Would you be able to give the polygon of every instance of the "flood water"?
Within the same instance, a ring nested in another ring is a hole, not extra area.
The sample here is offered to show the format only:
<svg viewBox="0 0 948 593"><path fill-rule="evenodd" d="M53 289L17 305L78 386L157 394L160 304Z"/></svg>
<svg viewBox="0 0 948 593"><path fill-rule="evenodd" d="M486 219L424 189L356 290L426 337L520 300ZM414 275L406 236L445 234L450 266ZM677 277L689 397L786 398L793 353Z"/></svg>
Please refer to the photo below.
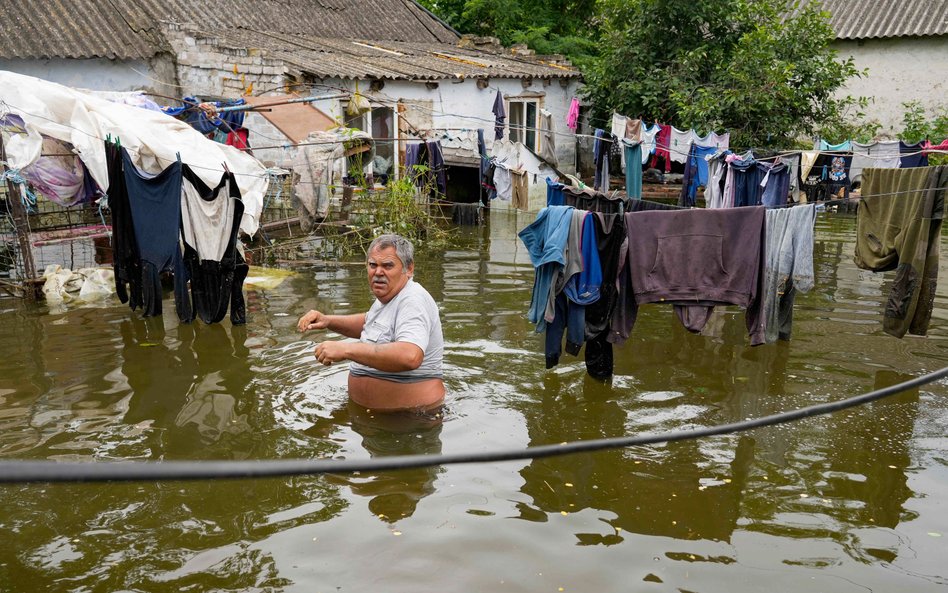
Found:
<svg viewBox="0 0 948 593"><path fill-rule="evenodd" d="M405 471L248 480L98 484L0 485L0 591L382 591L575 592L942 591L948 587L948 385L940 383L848 411L736 435L527 461L461 465ZM543 341L526 319L534 272L516 235L534 216L494 211L488 226L463 228L447 251L418 250L416 277L442 307L448 399L443 419L376 416L347 407L345 365L318 366L311 355L317 335L301 337L294 328L299 315L312 307L336 313L364 312L371 300L362 266L305 267L274 289L247 288L248 325L178 325L169 297L163 318L141 319L116 299L101 306L59 308L0 300L0 458L81 461L333 458L356 459L392 455L479 452L717 425L850 397L948 366L948 256L943 257L934 319L928 337L896 339L881 332L883 302L891 276L858 270L853 263L855 216L823 212L817 219L815 290L797 297L792 342L749 348L741 310L725 308L703 335L688 335L667 306L645 306L629 343L616 350L616 374L610 385L587 379L582 359L566 356L555 370L544 370Z"/></svg>

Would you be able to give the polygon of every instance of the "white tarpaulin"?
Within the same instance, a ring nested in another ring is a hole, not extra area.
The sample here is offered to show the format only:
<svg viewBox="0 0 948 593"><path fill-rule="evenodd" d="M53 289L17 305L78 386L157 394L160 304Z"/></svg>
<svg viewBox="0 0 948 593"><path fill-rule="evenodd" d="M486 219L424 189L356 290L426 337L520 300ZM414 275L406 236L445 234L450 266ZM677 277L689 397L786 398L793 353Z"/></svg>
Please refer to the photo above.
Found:
<svg viewBox="0 0 948 593"><path fill-rule="evenodd" d="M235 174L245 207L240 229L249 235L256 234L268 181L265 167L253 157L232 147L212 141L187 124L163 113L109 101L62 85L27 76L0 70L0 114L7 112L19 115L27 124L27 134L10 134L5 144L9 168L22 169L39 158L42 150L42 134L72 144L100 188L108 190L108 178L104 142L107 137L117 138L139 168L149 173L157 173L178 159L176 155L211 187L216 187L224 172L223 163Z"/></svg>

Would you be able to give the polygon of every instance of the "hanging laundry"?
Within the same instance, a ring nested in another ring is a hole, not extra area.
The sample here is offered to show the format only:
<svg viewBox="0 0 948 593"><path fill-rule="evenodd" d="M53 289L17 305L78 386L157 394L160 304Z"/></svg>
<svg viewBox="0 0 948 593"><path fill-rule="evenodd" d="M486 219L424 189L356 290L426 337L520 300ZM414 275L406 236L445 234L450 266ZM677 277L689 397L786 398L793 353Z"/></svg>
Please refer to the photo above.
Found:
<svg viewBox="0 0 948 593"><path fill-rule="evenodd" d="M246 111L215 112L213 116L209 117L209 113L200 107L201 102L195 96L186 96L181 100L185 103L179 107L162 107L161 110L166 114L186 122L192 127L204 134L210 134L218 130L227 133L243 126ZM213 107L217 108L237 106L246 104L245 99L236 99L210 103Z"/></svg>
<svg viewBox="0 0 948 593"><path fill-rule="evenodd" d="M547 206L561 206L566 205L563 189L564 189L564 185L554 181L550 178L546 178L547 188Z"/></svg>
<svg viewBox="0 0 948 593"><path fill-rule="evenodd" d="M686 329L696 333L702 330L716 305L736 305L746 308L745 319L751 345L764 344L763 300L765 208L708 209L633 212L625 214L625 223L628 240L625 271L633 299L623 326L618 328L620 340L628 339L635 322L638 306L661 302L673 305L677 316Z"/></svg>
<svg viewBox="0 0 948 593"><path fill-rule="evenodd" d="M555 132L552 114L548 110L540 109L538 118L539 122L540 148L539 157L547 162L551 167L557 167L557 158L555 152Z"/></svg>
<svg viewBox="0 0 948 593"><path fill-rule="evenodd" d="M564 330L566 334L566 352L574 356L578 354L585 340L585 308L599 299L602 277L591 213L573 209L570 223L569 234L564 252L565 266L556 273L553 282L555 297L553 317L547 317L545 353L547 369L559 363Z"/></svg>
<svg viewBox="0 0 948 593"><path fill-rule="evenodd" d="M694 207L696 202L697 188L701 186L706 187L709 180L709 172L707 158L713 155L718 149L711 147L706 147L692 144L689 149L689 154L685 164L685 170L678 205L682 207Z"/></svg>
<svg viewBox="0 0 948 593"><path fill-rule="evenodd" d="M610 213L618 214L623 212L624 208L624 203L622 198L618 196L611 196L604 193L588 189L583 189L572 187L564 187L563 192L566 205L591 212Z"/></svg>
<svg viewBox="0 0 948 593"><path fill-rule="evenodd" d="M627 140L622 140L626 165L626 194L629 199L641 199L642 193L642 157L641 159L642 146L642 142L631 142Z"/></svg>
<svg viewBox="0 0 948 593"><path fill-rule="evenodd" d="M813 249L816 206L812 204L766 210L766 221L765 275L763 299L763 312L766 330L765 337L767 343L775 343L777 339L789 341L791 336L793 308L796 292L805 293L812 289L814 282Z"/></svg>
<svg viewBox="0 0 948 593"><path fill-rule="evenodd" d="M596 190L608 191L610 174L609 169L609 153L611 149L611 143L606 132L600 129L596 129L594 133L593 156L595 170L593 187Z"/></svg>
<svg viewBox="0 0 948 593"><path fill-rule="evenodd" d="M570 102L569 109L568 107L567 121L566 126L574 132L576 131L578 127L580 108L579 100L575 97L573 97Z"/></svg>
<svg viewBox="0 0 948 593"><path fill-rule="evenodd" d="M688 157L690 148L696 137L694 130L683 131L671 125L671 132L669 146L669 152L671 161L684 164Z"/></svg>
<svg viewBox="0 0 948 593"><path fill-rule="evenodd" d="M851 187L851 181L849 173L853 156L828 153L819 153L815 166L820 173L821 193L820 198L825 199L848 198Z"/></svg>
<svg viewBox="0 0 948 593"><path fill-rule="evenodd" d="M830 144L821 138L818 144L818 151L843 152L847 152L852 150L852 144L850 140L847 140L835 145Z"/></svg>
<svg viewBox="0 0 948 593"><path fill-rule="evenodd" d="M936 145L929 140L924 141L923 147L926 152L933 151L948 151L948 139L945 139L940 143Z"/></svg>
<svg viewBox="0 0 948 593"><path fill-rule="evenodd" d="M789 196L790 178L790 171L788 165L779 157L774 162L758 161L758 173L761 177L760 185L761 191L760 203L769 209L785 205Z"/></svg>
<svg viewBox="0 0 948 593"><path fill-rule="evenodd" d="M181 204L181 227L184 250L184 261L190 283L192 316L181 321L191 322L195 313L204 323L218 323L225 317L230 306L232 324L246 323L242 286L249 269L237 249L237 230L244 210L236 180L232 173L225 173L216 188L210 188L188 166L184 164Z"/></svg>
<svg viewBox="0 0 948 593"><path fill-rule="evenodd" d="M122 149L108 141L105 145L106 160L108 175L108 207L111 213L113 258L113 269L115 281L116 293L122 303L128 303L132 311L143 306L141 256L135 234L130 203L124 175Z"/></svg>
<svg viewBox="0 0 948 593"><path fill-rule="evenodd" d="M496 197L496 189L493 182L493 178L494 166L487 154L483 129L477 129L477 144L479 159L479 171L480 183L482 188L481 195L481 202L484 207L489 207L489 202Z"/></svg>
<svg viewBox="0 0 948 593"><path fill-rule="evenodd" d="M724 184L727 167L726 157L732 153L728 150L724 150L716 152L708 161L708 182L705 187L705 204L706 208L720 208L724 207Z"/></svg>
<svg viewBox="0 0 948 593"><path fill-rule="evenodd" d="M661 126L656 137L656 145L651 165L652 168L658 168L658 160L662 159L664 163L664 172L668 174L671 170L671 165L670 146L671 142L672 126L668 125L655 124Z"/></svg>
<svg viewBox="0 0 948 593"><path fill-rule="evenodd" d="M504 103L503 96L500 90L498 90L492 107L492 111L495 117L495 140L501 140L504 135L505 122L506 118L506 113Z"/></svg>
<svg viewBox="0 0 948 593"><path fill-rule="evenodd" d="M939 245L948 181L948 165L936 167L901 169L866 169L863 174L862 194L857 211L857 232L854 263L860 268L877 272L896 270L884 310L883 331L901 339L907 332L917 335L926 335L932 313L938 276Z"/></svg>
<svg viewBox="0 0 948 593"><path fill-rule="evenodd" d="M805 196L801 198L800 172L801 158L801 153L793 153L791 154L783 154L780 158L788 165L789 173L789 192L791 200L795 203L802 203L806 202Z"/></svg>
<svg viewBox="0 0 948 593"><path fill-rule="evenodd" d="M901 141L899 143L900 151L900 168L906 168L925 167L929 166L928 154L924 153L924 142L919 142L911 145Z"/></svg>
<svg viewBox="0 0 948 593"><path fill-rule="evenodd" d="M849 174L851 182L856 183L861 182L861 173L864 168L900 168L900 141L882 141L865 144L853 141L851 145L853 154Z"/></svg>
<svg viewBox="0 0 948 593"><path fill-rule="evenodd" d="M728 132L721 134L711 131L704 138L695 133L694 138L694 142L697 146L713 148L720 150L728 150L730 133Z"/></svg>
<svg viewBox="0 0 948 593"><path fill-rule="evenodd" d="M656 140L658 135L662 128L659 124L654 124L650 127L646 127L643 123L642 130L642 164L645 165L648 161L650 157L654 154L656 146Z"/></svg>
<svg viewBox="0 0 948 593"><path fill-rule="evenodd" d="M439 140L428 140L426 144L428 159L428 165L430 173L434 180L432 189L436 189L438 193L442 197L446 195L446 169L441 144Z"/></svg>
<svg viewBox="0 0 948 593"><path fill-rule="evenodd" d="M510 170L505 164L497 163L494 172L493 180L495 185L497 198L504 201L511 201L513 197L513 181Z"/></svg>
<svg viewBox="0 0 948 593"><path fill-rule="evenodd" d="M725 183L725 193L724 202L726 208L736 207L755 206L760 204L762 189L759 185L764 173L757 167L757 160L746 154L744 159L737 155L727 156L728 166L727 179Z"/></svg>
<svg viewBox="0 0 948 593"><path fill-rule="evenodd" d="M235 147L242 150L249 150L250 146L249 141L249 129L243 127L239 127L232 129L228 132L224 144Z"/></svg>
<svg viewBox="0 0 948 593"><path fill-rule="evenodd" d="M174 162L155 176L139 171L125 149L121 149L126 187L128 192L133 224L142 262L142 280L143 316L162 315L160 272L175 271L175 307L180 307L187 298L187 290L183 265L178 239L181 214L182 165L180 161Z"/></svg>
<svg viewBox="0 0 948 593"><path fill-rule="evenodd" d="M512 182L512 207L522 210L529 210L528 180L527 176L529 172L519 169L510 171Z"/></svg>
<svg viewBox="0 0 948 593"><path fill-rule="evenodd" d="M536 331L540 333L546 329L546 316L553 317L555 297L553 290L553 282L561 268L565 265L564 253L568 237L573 208L569 206L553 206L542 209L533 222L517 234L527 249L535 270L535 279L528 316L529 321L537 325Z"/></svg>
<svg viewBox="0 0 948 593"><path fill-rule="evenodd" d="M596 243L602 274L602 280L599 299L585 308L586 340L584 358L588 376L598 380L605 380L612 376L614 368L613 343L609 340L613 330L611 322L618 300L617 280L622 246L626 238L626 230L621 214L594 213L592 219L595 225ZM637 199L634 203L642 202Z"/></svg>

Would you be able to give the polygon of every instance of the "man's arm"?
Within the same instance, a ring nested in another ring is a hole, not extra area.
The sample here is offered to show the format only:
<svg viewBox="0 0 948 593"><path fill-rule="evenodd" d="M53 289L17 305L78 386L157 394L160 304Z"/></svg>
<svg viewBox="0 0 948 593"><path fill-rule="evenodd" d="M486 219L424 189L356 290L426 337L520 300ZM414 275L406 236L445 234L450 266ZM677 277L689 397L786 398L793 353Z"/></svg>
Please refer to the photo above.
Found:
<svg viewBox="0 0 948 593"><path fill-rule="evenodd" d="M312 310L302 316L298 322L298 331L303 332L308 330L323 329L328 329L347 337L354 338L359 338L365 323L365 313L361 313L346 315L328 315L318 311Z"/></svg>
<svg viewBox="0 0 948 593"><path fill-rule="evenodd" d="M399 372L417 369L424 360L424 352L420 347L410 342L397 342L378 344L355 342L331 341L321 343L316 347L315 354L318 361L326 365L339 361L349 360L385 372Z"/></svg>

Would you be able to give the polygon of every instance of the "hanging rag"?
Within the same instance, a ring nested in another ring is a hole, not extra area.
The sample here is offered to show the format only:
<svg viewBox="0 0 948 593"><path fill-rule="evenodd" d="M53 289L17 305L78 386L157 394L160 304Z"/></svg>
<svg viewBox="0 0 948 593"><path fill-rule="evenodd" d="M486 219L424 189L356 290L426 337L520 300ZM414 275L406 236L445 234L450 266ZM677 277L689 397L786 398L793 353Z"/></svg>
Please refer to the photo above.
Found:
<svg viewBox="0 0 948 593"><path fill-rule="evenodd" d="M539 109L539 125L540 145L539 156L551 166L556 167L558 163L555 151L555 132L552 114L548 110Z"/></svg>
<svg viewBox="0 0 948 593"><path fill-rule="evenodd" d="M862 194L857 211L857 233L854 260L859 268L879 272L895 270L895 274L884 309L883 331L900 339L907 333L926 335L932 314L937 284L940 238L948 180L948 165L936 167L900 169L866 169L863 174Z"/></svg>

